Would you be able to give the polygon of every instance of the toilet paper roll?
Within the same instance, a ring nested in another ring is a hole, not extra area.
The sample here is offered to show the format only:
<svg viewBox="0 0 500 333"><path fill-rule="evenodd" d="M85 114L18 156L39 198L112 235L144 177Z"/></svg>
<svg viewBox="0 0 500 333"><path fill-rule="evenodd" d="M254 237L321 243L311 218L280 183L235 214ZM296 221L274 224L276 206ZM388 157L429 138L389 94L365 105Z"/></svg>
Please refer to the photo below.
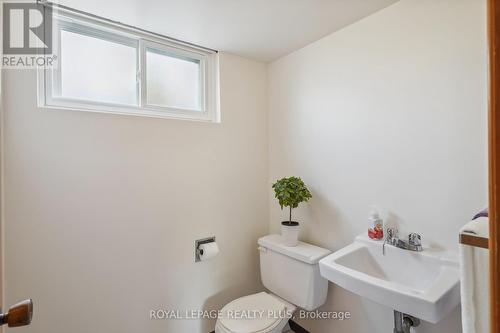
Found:
<svg viewBox="0 0 500 333"><path fill-rule="evenodd" d="M201 261L209 260L210 259L214 257L219 253L219 249L217 243L213 242L209 242L211 243L206 243L199 245L199 256Z"/></svg>

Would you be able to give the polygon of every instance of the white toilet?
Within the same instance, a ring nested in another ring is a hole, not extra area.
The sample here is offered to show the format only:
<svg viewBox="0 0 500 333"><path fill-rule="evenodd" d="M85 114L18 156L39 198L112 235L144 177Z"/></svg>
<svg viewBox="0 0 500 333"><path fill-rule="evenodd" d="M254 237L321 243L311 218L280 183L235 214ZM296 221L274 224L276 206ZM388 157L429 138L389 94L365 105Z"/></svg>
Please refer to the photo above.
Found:
<svg viewBox="0 0 500 333"><path fill-rule="evenodd" d="M331 253L329 250L302 242L294 247L285 246L280 235L267 235L258 240L260 255L260 266L262 283L270 292L262 292L238 298L225 305L221 311L222 315L216 322L215 333L280 333L286 325L291 314L299 307L309 311L317 308L325 302L328 288L328 281L320 276L318 261L325 256Z"/></svg>

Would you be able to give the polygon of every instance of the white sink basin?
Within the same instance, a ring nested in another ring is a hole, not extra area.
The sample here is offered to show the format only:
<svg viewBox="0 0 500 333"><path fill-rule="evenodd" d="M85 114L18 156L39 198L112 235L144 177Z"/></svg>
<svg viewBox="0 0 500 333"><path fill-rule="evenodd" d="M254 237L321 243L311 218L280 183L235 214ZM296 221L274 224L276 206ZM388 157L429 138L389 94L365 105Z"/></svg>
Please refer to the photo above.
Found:
<svg viewBox="0 0 500 333"><path fill-rule="evenodd" d="M382 250L383 241L372 241L366 236L358 236L353 243L322 259L319 263L321 275L332 282L352 292L393 309L432 323L436 323L450 313L460 302L460 291L458 263L455 256L443 251L429 249L425 247L423 252L416 252L400 249L389 245L385 245L385 257Z"/></svg>

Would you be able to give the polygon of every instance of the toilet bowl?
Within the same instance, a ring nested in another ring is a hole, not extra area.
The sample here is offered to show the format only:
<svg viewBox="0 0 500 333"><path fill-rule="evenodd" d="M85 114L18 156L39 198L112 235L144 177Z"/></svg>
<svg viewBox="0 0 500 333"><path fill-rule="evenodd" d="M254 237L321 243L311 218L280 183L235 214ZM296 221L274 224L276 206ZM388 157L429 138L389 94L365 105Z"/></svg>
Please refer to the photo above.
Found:
<svg viewBox="0 0 500 333"><path fill-rule="evenodd" d="M281 333L295 311L299 307L309 311L317 308L325 302L329 282L320 275L318 261L332 252L329 250L302 242L293 247L287 246L280 235L267 235L258 240L260 256L260 263L261 279L264 286L270 292L262 292L241 297L230 302L223 307L216 323L215 333Z"/></svg>
<svg viewBox="0 0 500 333"><path fill-rule="evenodd" d="M295 311L296 307L290 303L285 301L274 295L264 292L260 292L252 295L244 296L232 301L222 308L220 316L216 324L215 333L280 333L286 325L291 316Z"/></svg>

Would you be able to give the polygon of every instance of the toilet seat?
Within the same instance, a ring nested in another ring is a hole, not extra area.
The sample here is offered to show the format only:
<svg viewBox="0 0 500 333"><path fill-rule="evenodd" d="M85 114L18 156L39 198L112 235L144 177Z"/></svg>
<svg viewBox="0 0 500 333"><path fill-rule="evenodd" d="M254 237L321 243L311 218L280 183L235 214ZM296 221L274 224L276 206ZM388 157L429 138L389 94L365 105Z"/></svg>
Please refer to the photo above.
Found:
<svg viewBox="0 0 500 333"><path fill-rule="evenodd" d="M220 317L217 322L216 332L227 333L272 333L280 331L286 324L289 318L285 314L290 314L296 309L293 305L265 292L245 296L232 301L222 308Z"/></svg>

